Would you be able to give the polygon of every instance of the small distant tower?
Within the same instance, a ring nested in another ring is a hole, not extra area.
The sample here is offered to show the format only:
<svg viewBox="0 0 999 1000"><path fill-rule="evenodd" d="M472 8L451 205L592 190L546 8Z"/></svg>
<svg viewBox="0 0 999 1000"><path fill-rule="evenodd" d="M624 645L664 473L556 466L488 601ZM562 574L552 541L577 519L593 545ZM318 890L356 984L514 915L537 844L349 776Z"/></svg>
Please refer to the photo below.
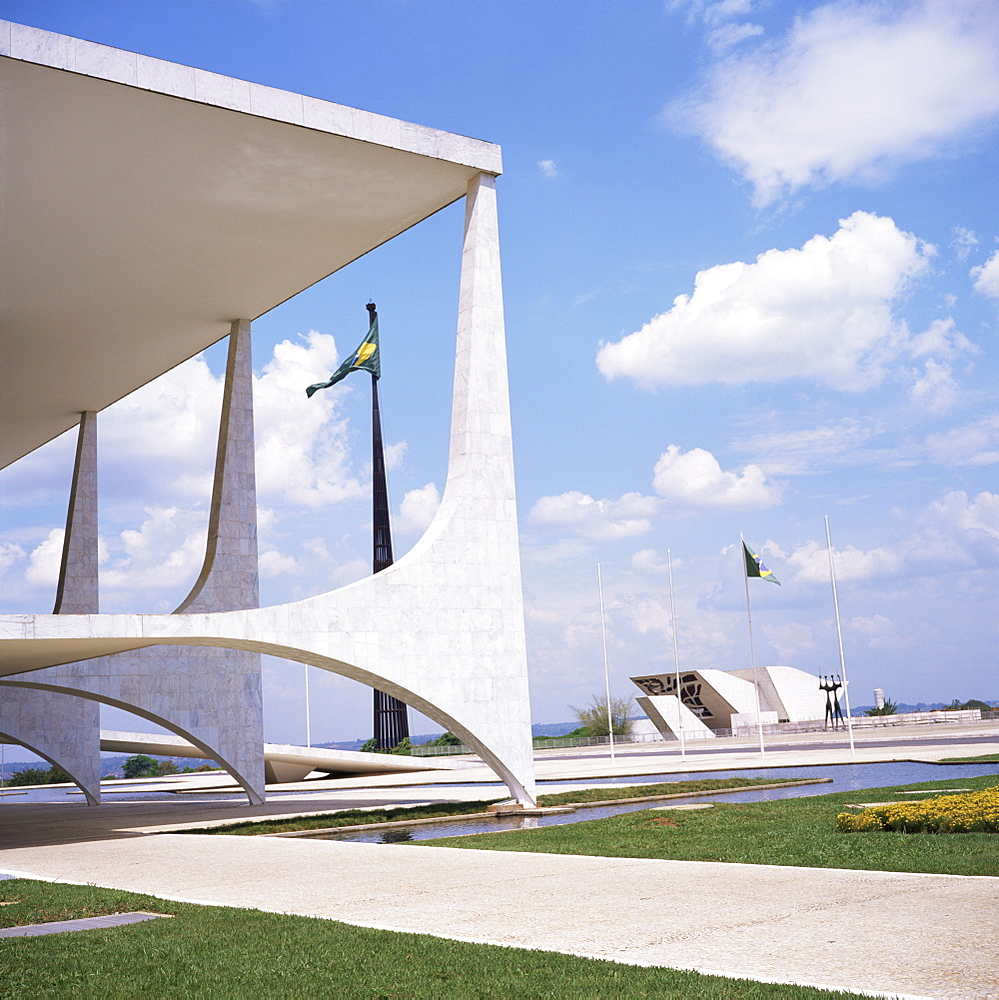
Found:
<svg viewBox="0 0 999 1000"><path fill-rule="evenodd" d="M879 710L883 708L885 704L885 698L883 689L876 687L874 690L875 708Z"/></svg>

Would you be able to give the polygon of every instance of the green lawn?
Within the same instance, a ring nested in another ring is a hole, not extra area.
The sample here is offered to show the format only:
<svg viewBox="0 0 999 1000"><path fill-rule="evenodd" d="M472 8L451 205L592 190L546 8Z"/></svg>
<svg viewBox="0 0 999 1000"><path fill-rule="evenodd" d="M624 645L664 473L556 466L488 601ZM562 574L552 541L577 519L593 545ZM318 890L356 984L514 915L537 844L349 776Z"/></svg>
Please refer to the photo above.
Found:
<svg viewBox="0 0 999 1000"><path fill-rule="evenodd" d="M999 836L992 834L967 834L839 833L834 818L848 803L903 800L900 790L926 788L988 788L997 784L996 775L976 778L946 779L932 782L755 803L716 803L712 809L700 811L667 811L643 810L608 818L530 830L418 841L418 845L563 854L734 862L830 868L999 876Z"/></svg>
<svg viewBox="0 0 999 1000"><path fill-rule="evenodd" d="M741 1000L782 1000L857 996L800 987L772 985L672 970L641 968L544 952L461 943L412 934L368 930L326 920L269 914L258 911L188 905L115 890L11 879L0 883L0 906L0 927L116 912L142 910L174 914L174 918L109 929L0 941L0 997L120 1000L196 998L302 998L440 1000L519 998L737 998Z"/></svg>
<svg viewBox="0 0 999 1000"><path fill-rule="evenodd" d="M999 754L987 754L978 756L964 757L942 758L938 763L990 763L994 762L999 763Z"/></svg>
<svg viewBox="0 0 999 1000"><path fill-rule="evenodd" d="M490 800L456 803L444 803L426 806L344 810L336 812L295 818L258 821L244 821L217 827L179 830L175 832L187 834L210 834L252 836L274 833L324 829L437 817L458 816L486 812Z"/></svg>

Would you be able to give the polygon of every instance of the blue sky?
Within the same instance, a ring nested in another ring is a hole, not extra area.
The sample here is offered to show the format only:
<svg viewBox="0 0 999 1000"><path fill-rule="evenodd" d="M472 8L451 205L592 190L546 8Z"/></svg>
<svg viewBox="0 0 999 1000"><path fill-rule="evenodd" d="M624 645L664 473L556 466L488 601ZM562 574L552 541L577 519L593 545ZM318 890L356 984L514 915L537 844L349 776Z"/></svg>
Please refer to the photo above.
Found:
<svg viewBox="0 0 999 1000"><path fill-rule="evenodd" d="M664 557L672 552L682 667L747 667L750 654L738 546L740 530L781 580L780 588L752 581L757 661L828 673L839 668L822 516L831 518L852 703L871 704L875 685L900 702L998 699L996 597L999 586L999 402L997 398L999 30L992 5L978 2L558 2L193 0L0 2L0 17L500 143L506 169L498 185L534 721L561 721L603 687L595 564L603 566L612 689L631 695L630 674L673 667ZM303 387L328 374L364 333L368 297L379 302L383 351L382 406L398 554L412 545L432 514L445 471L462 207L455 205L255 323L263 600L272 603L355 580L370 564L368 393L363 378L305 401ZM100 420L104 610L171 610L184 596L200 565L224 357L217 347L107 411ZM2 609L50 611L73 444L61 438L0 474ZM313 733L319 741L369 736L369 692L327 674L314 678ZM266 736L283 742L304 739L301 666L266 662Z"/></svg>

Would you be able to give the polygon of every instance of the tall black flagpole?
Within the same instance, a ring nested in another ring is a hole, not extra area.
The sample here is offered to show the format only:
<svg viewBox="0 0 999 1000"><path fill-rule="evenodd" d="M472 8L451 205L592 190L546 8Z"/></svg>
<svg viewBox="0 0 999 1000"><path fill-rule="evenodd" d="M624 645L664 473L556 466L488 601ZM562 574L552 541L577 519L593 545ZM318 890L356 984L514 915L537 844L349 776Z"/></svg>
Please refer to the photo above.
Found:
<svg viewBox="0 0 999 1000"><path fill-rule="evenodd" d="M372 454L373 476L373 572L376 573L392 565L393 561L387 487L376 376L371 373L372 395ZM409 735L407 706L401 701L374 688L373 695L373 732L377 749L392 749ZM366 305L370 318L369 325L374 323L377 317L376 307L373 302Z"/></svg>

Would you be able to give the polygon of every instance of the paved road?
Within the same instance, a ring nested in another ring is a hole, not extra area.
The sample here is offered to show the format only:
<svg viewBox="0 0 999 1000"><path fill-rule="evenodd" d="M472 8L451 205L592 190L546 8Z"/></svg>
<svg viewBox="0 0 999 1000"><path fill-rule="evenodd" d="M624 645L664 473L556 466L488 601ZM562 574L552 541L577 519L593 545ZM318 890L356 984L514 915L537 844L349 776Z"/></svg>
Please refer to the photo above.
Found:
<svg viewBox="0 0 999 1000"><path fill-rule="evenodd" d="M378 845L297 839L220 837L165 834L117 839L112 850L92 843L0 851L0 868L42 877L147 892L174 898L338 919L358 925L598 957L636 964L688 968L731 976L926 997L997 997L994 956L999 954L999 898L994 891L996 879L725 864L457 850L411 845ZM552 904L572 899L571 908Z"/></svg>

